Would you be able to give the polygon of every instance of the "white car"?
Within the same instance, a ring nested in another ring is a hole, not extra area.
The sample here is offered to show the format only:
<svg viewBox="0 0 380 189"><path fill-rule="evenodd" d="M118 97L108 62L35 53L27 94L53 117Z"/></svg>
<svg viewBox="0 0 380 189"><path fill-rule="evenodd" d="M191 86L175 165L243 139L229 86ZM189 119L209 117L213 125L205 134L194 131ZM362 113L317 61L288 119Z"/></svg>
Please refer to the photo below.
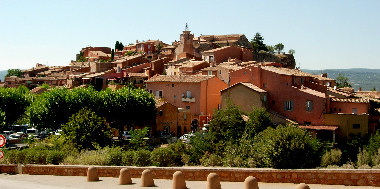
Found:
<svg viewBox="0 0 380 189"><path fill-rule="evenodd" d="M191 137L196 136L194 134L190 133L191 134L186 134L182 135L179 139L183 142L186 143L190 143L190 141Z"/></svg>

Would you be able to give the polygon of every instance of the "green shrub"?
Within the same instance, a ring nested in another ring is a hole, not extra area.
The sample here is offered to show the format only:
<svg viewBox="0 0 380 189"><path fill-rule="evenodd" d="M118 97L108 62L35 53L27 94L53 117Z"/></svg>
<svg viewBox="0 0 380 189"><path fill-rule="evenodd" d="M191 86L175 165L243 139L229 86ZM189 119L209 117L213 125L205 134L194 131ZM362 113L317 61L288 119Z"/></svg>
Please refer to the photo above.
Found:
<svg viewBox="0 0 380 189"><path fill-rule="evenodd" d="M246 166L246 162L244 161L242 157L230 155L228 155L224 158L223 165L223 166L230 167L244 167Z"/></svg>
<svg viewBox="0 0 380 189"><path fill-rule="evenodd" d="M174 164L174 163L176 156L173 150L168 147L166 148L157 148L152 151L151 156L151 161L153 165L162 167L175 165Z"/></svg>
<svg viewBox="0 0 380 189"><path fill-rule="evenodd" d="M363 165L371 165L371 157L369 153L368 154L367 150L364 149L364 150L359 149L359 152L357 156L357 166L359 166L359 167Z"/></svg>
<svg viewBox="0 0 380 189"><path fill-rule="evenodd" d="M174 159L173 157L174 165L176 165L181 166L187 163L188 164L190 160L190 158L186 163L182 161L183 159L182 160L183 155L187 154L187 149L186 144L184 144L181 140L177 141L177 142L170 145L169 144L169 149L171 149L174 153Z"/></svg>
<svg viewBox="0 0 380 189"><path fill-rule="evenodd" d="M339 168L346 169L355 169L354 163L350 162L345 164L344 164Z"/></svg>
<svg viewBox="0 0 380 189"><path fill-rule="evenodd" d="M371 166L367 165L361 165L360 167L359 165L357 169L371 169Z"/></svg>
<svg viewBox="0 0 380 189"><path fill-rule="evenodd" d="M114 165L118 166L122 165L122 161L123 155L122 149L120 147L116 147L110 148L106 147L106 151L107 151L105 159L106 159L106 165Z"/></svg>
<svg viewBox="0 0 380 189"><path fill-rule="evenodd" d="M372 165L375 166L376 166L380 165L380 150L379 148L377 152L373 154L371 159L372 161Z"/></svg>
<svg viewBox="0 0 380 189"><path fill-rule="evenodd" d="M93 150L89 151L82 151L78 157L77 162L82 165L106 165L106 155L103 150Z"/></svg>
<svg viewBox="0 0 380 189"><path fill-rule="evenodd" d="M134 164L134 160L135 152L133 151L127 151L123 153L122 156L122 165L127 166L132 166Z"/></svg>
<svg viewBox="0 0 380 189"><path fill-rule="evenodd" d="M211 155L207 153L200 159L200 161L202 166L222 166L223 162L222 163L222 159L219 155L215 154L211 154Z"/></svg>
<svg viewBox="0 0 380 189"><path fill-rule="evenodd" d="M251 157L246 160L247 161L246 165L248 166L246 167L252 168L256 168L257 166L257 162L253 157L252 159Z"/></svg>
<svg viewBox="0 0 380 189"><path fill-rule="evenodd" d="M322 157L321 166L326 167L330 165L335 165L340 166L341 164L341 158L342 154L341 150L337 149L333 149L331 150L326 152Z"/></svg>
<svg viewBox="0 0 380 189"><path fill-rule="evenodd" d="M294 126L289 125L287 126L279 126L275 129L270 127L256 135L254 139L254 144L253 148L255 157L254 158L259 161L259 167L267 167L283 169L308 168L317 167L320 163L320 151L321 147L320 143L316 140L310 137L308 132L306 130L298 128Z"/></svg>
<svg viewBox="0 0 380 189"><path fill-rule="evenodd" d="M46 161L47 163L57 165L61 163L65 159L66 155L66 153L62 151L54 150L50 151L49 150L47 157L46 156Z"/></svg>
<svg viewBox="0 0 380 189"><path fill-rule="evenodd" d="M181 161L184 165L190 165L190 155L186 154L182 154Z"/></svg>
<svg viewBox="0 0 380 189"><path fill-rule="evenodd" d="M133 164L137 166L147 166L151 164L150 158L151 154L151 152L147 150L139 150L134 153L134 159Z"/></svg>

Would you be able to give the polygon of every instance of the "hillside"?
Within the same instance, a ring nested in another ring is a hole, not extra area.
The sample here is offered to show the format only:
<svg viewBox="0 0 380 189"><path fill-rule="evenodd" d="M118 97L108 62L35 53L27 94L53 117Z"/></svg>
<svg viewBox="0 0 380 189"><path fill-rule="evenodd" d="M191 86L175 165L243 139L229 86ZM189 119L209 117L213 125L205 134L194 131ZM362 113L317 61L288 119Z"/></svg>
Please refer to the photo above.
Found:
<svg viewBox="0 0 380 189"><path fill-rule="evenodd" d="M350 80L351 84L356 91L360 87L364 90L371 90L374 86L379 92L380 88L380 69L370 69L358 68L354 68L352 69L336 69L316 70L312 70L302 69L302 71L310 73L315 74L327 73L328 77L331 78L336 79L336 78L340 72L341 73L345 75Z"/></svg>
<svg viewBox="0 0 380 189"><path fill-rule="evenodd" d="M7 70L4 70L0 71L0 78L1 82L3 82L6 74L7 74Z"/></svg>

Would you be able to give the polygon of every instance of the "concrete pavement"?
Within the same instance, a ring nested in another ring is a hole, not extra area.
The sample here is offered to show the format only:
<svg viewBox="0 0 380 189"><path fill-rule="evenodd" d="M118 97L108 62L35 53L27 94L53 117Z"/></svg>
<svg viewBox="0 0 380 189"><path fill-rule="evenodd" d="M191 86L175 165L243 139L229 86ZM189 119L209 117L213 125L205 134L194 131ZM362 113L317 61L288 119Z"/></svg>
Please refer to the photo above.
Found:
<svg viewBox="0 0 380 189"><path fill-rule="evenodd" d="M61 189L65 188L86 189L120 188L127 189L141 189L144 187L140 187L140 179L136 178L131 178L134 184L130 185L118 185L118 178L106 177L100 177L100 181L96 182L87 182L86 177L80 176L63 176L41 175L35 175L17 174L13 175L7 174L0 174L0 189L12 189L16 188L21 189ZM327 185L309 184L311 189L338 189L342 188L349 189L380 189L380 187L360 186ZM284 189L295 189L297 184L287 183L259 183L259 189L275 189L279 188ZM222 189L244 189L244 184L241 182L221 182ZM163 179L155 179L155 188L170 189L172 186L172 181ZM186 181L187 187L190 189L201 189L206 188L206 181Z"/></svg>

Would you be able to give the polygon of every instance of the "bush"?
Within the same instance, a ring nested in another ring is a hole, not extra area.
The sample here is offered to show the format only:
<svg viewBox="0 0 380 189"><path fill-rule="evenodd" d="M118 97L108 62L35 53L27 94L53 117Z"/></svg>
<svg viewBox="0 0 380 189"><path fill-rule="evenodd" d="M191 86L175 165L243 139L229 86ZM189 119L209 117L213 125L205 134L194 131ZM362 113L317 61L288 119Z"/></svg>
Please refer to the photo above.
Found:
<svg viewBox="0 0 380 189"><path fill-rule="evenodd" d="M355 169L354 163L350 162L345 164L344 164L339 168L346 169Z"/></svg>
<svg viewBox="0 0 380 189"><path fill-rule="evenodd" d="M175 166L176 165L181 166L185 164L187 164L184 162L183 161L183 155L187 154L187 146L182 141L178 140L177 142L170 145L169 144L169 149L171 149L174 153L174 158L173 158ZM187 161L187 163L188 165L189 161Z"/></svg>
<svg viewBox="0 0 380 189"><path fill-rule="evenodd" d="M244 167L246 166L246 162L244 162L243 158L242 158L238 156L227 155L224 159L223 164L223 166L230 167Z"/></svg>
<svg viewBox="0 0 380 189"><path fill-rule="evenodd" d="M72 162L75 163L82 165L105 165L107 164L105 151L103 150L92 150L90 151L82 151L75 161ZM65 160L65 164L69 163L68 162L68 160L73 160L71 159L66 158Z"/></svg>
<svg viewBox="0 0 380 189"><path fill-rule="evenodd" d="M373 166L377 166L380 165L380 149L378 149L378 151L372 155L371 161L372 159L372 164Z"/></svg>
<svg viewBox="0 0 380 189"><path fill-rule="evenodd" d="M202 166L222 166L222 159L219 155L215 154L211 154L211 155L207 153L201 158L201 160L200 161Z"/></svg>
<svg viewBox="0 0 380 189"><path fill-rule="evenodd" d="M364 150L359 149L359 154L358 152L357 159L358 159L357 164L359 167L363 165L371 165L371 157L369 153L368 154L367 150L364 149Z"/></svg>
<svg viewBox="0 0 380 189"><path fill-rule="evenodd" d="M65 159L66 155L65 155L66 153L62 151L54 150L50 151L49 151L47 156L46 158L46 162L52 164L57 165L61 163Z"/></svg>
<svg viewBox="0 0 380 189"><path fill-rule="evenodd" d="M326 152L322 157L321 166L326 167L331 165L335 165L340 166L341 164L341 158L342 154L341 150L337 149L333 149L331 150Z"/></svg>
<svg viewBox="0 0 380 189"><path fill-rule="evenodd" d="M153 165L162 167L175 165L174 164L174 161L176 157L176 156L173 150L167 147L168 148L157 148L152 151L151 156L151 161Z"/></svg>
<svg viewBox="0 0 380 189"><path fill-rule="evenodd" d="M147 166L151 164L150 158L151 154L151 152L147 150L139 150L134 153L134 159L133 164L137 166Z"/></svg>
<svg viewBox="0 0 380 189"><path fill-rule="evenodd" d="M103 147L110 145L112 141L111 132L111 128L105 123L105 119L97 116L95 113L88 109L82 109L77 113L71 116L68 123L65 124L62 128L63 134L68 140L72 142L76 145L78 149L95 149L96 146L99 145Z"/></svg>
<svg viewBox="0 0 380 189"><path fill-rule="evenodd" d="M111 165L118 166L122 165L123 159L123 153L121 148L119 147L112 147L114 148L105 147L106 151L107 151L105 159L106 161L106 165Z"/></svg>
<svg viewBox="0 0 380 189"><path fill-rule="evenodd" d="M260 167L267 167L283 169L292 168L310 168L315 167L320 164L320 151L321 147L320 143L316 140L311 138L306 130L305 130L288 125L289 126L279 126L275 129L270 127L265 130L257 135L254 139L254 157L258 162Z"/></svg>
<svg viewBox="0 0 380 189"><path fill-rule="evenodd" d="M132 166L134 164L134 160L135 152L133 151L127 151L123 153L122 156L122 165L127 166Z"/></svg>

